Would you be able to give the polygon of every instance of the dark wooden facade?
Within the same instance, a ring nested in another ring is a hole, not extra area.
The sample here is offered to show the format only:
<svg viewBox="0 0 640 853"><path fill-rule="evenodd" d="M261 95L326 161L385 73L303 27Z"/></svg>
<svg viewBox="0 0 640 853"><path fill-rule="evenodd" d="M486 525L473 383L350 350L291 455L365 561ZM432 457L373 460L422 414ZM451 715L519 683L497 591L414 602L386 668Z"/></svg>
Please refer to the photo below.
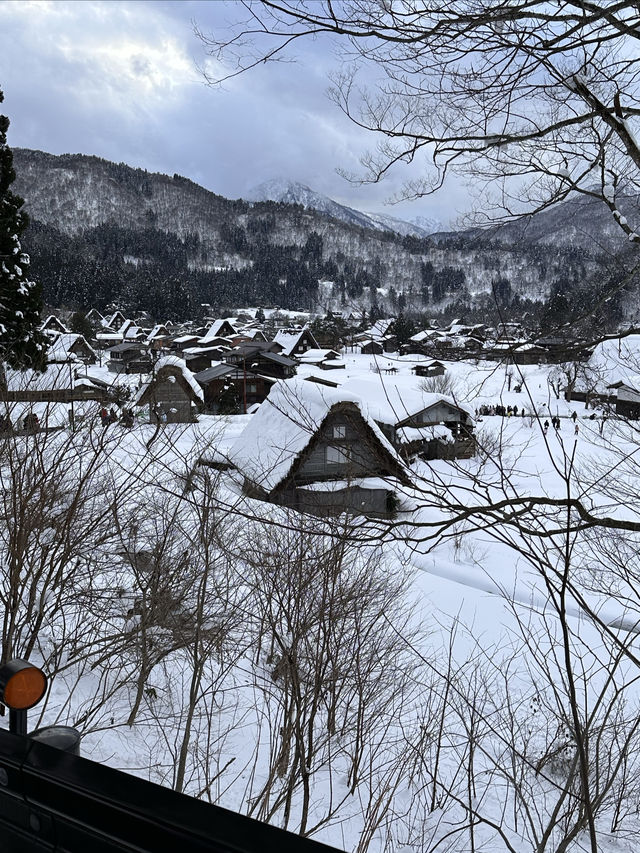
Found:
<svg viewBox="0 0 640 853"><path fill-rule="evenodd" d="M107 365L110 372L119 373L144 373L149 372L152 368L152 361L147 350L138 344L130 343L123 343L109 349L109 359Z"/></svg>
<svg viewBox="0 0 640 853"><path fill-rule="evenodd" d="M276 380L250 371L246 372L231 365L219 364L194 375L196 380L203 390L204 396L204 411L211 414L217 414L228 407L229 400L220 400L225 388L232 387L237 401L237 412L242 413L253 405L264 401Z"/></svg>
<svg viewBox="0 0 640 853"><path fill-rule="evenodd" d="M160 368L148 384L142 388L140 394L136 400L136 406L149 406L150 420L154 423L186 423L193 422L197 409L201 402L179 368L169 365Z"/></svg>
<svg viewBox="0 0 640 853"><path fill-rule="evenodd" d="M412 371L416 376L425 377L432 377L444 375L446 371L445 365L438 361L434 361L427 364L418 364L412 367Z"/></svg>
<svg viewBox="0 0 640 853"><path fill-rule="evenodd" d="M343 488L311 489L300 488L309 484L372 477L392 477L404 483L409 482L402 465L398 459L384 447L355 404L344 402L333 407L305 449L296 460L287 477L272 492L269 497L273 502L316 514L331 515L349 511L366 515L385 515L390 513L393 505L393 486L376 488L353 486L347 482Z"/></svg>

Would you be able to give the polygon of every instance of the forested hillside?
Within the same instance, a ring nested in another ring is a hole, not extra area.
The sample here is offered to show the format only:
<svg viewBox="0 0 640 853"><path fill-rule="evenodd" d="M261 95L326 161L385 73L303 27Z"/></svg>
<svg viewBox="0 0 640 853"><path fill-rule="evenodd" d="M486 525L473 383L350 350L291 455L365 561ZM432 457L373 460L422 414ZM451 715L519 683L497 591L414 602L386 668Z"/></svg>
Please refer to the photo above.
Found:
<svg viewBox="0 0 640 853"><path fill-rule="evenodd" d="M452 311L482 316L495 308L518 315L559 296L567 303L578 289L589 299L612 274L601 246L555 245L552 251L540 240L528 240L527 231L492 234L467 232L418 238L353 225L300 205L225 199L180 176L161 175L85 155L55 155L21 149L15 152L18 191L23 195L33 223L25 240L49 305L76 308L118 306L128 311L145 310L165 319L196 317L202 302L219 309L240 304L276 305L288 309L319 310L349 306L384 311Z"/></svg>

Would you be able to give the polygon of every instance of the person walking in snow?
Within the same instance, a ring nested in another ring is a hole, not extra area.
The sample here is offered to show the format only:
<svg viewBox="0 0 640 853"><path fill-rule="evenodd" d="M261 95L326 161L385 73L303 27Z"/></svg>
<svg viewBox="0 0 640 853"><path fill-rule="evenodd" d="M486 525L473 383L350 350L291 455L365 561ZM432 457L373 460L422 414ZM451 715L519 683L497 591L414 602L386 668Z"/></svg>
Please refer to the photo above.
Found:
<svg viewBox="0 0 640 853"><path fill-rule="evenodd" d="M547 420L546 419L543 425L543 431L545 436L546 436L549 428L549 421Z"/></svg>
<svg viewBox="0 0 640 853"><path fill-rule="evenodd" d="M574 410L572 413L571 417L574 423L575 424L577 420L577 412Z"/></svg>

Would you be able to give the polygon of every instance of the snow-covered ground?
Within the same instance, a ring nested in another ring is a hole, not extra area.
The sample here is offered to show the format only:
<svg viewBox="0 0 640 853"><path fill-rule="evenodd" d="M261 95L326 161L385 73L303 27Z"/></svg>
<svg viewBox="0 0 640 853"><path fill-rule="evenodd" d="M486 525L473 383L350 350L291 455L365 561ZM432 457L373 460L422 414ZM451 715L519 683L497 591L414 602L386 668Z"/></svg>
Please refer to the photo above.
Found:
<svg viewBox="0 0 640 853"><path fill-rule="evenodd" d="M412 463L394 520L314 519L244 496L235 473L201 466L199 459L223 461L253 416L201 417L195 425L100 427L89 419L74 436L62 430L46 439L81 472L99 456L103 472L86 486L104 488L105 517L94 503L95 524L79 520L95 539L89 558L77 544L62 557L63 571L82 589L81 603L58 592L66 583L54 579L42 594L47 603L35 651L58 672L39 723L68 722L82 728L84 755L320 839L344 850L467 851L589 850L584 778L600 851L636 850L640 747L636 737L640 602L636 590L638 542L633 524L640 521L637 429L609 413L557 398L548 380L550 366L517 367L469 361L446 363L446 394L469 409L476 422L478 453L475 459ZM371 411L398 394L429 394L438 388L410 372L422 358L344 354L345 370L324 371L301 365L299 373L366 390ZM594 524L579 529L568 499L580 502L593 517L621 519L627 530ZM481 408L518 406L518 416L482 415ZM152 573L134 565L138 554L151 554ZM200 640L187 631L182 617L199 626ZM3 460L8 485L18 477ZM559 430L544 423L558 415Z"/></svg>

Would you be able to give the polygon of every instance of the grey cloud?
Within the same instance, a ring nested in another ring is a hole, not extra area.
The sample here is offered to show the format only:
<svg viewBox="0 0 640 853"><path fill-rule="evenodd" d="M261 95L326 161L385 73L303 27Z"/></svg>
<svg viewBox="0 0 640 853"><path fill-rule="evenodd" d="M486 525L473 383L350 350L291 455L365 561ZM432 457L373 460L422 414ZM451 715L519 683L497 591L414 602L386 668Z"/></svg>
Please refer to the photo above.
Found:
<svg viewBox="0 0 640 853"><path fill-rule="evenodd" d="M233 6L216 3L144 3L145 15L140 15L141 3L66 4L54 3L61 17L50 21L50 42L38 38L38 21L28 23L6 3L0 10L0 81L6 94L5 110L12 120L9 143L58 153L77 152L92 154L157 171L183 174L226 196L236 198L267 178L282 176L297 180L346 204L408 218L419 215L447 220L465 196L463 191L448 193L446 209L441 199L385 209L383 200L395 192L406 175L401 169L381 186L353 187L334 172L337 167L357 173L360 157L376 141L353 126L327 98L328 74L337 62L329 43L318 40L298 49L298 63L266 65L217 89L206 88L195 67L206 58L192 31L191 20L195 17L204 30L217 26L234 11ZM171 38L178 46L162 60ZM99 55L102 43L114 52ZM126 72L119 78L120 62ZM138 40L146 49L137 50Z"/></svg>

